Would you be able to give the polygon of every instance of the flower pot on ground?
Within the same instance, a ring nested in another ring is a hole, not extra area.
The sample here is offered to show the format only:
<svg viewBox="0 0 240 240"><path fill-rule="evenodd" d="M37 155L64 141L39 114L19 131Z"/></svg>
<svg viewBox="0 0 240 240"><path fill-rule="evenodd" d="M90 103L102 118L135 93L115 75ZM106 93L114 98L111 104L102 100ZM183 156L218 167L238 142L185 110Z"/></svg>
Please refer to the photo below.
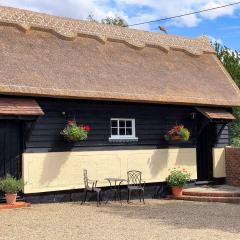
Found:
<svg viewBox="0 0 240 240"><path fill-rule="evenodd" d="M60 132L61 136L62 134L66 140L70 142L76 142L85 140L88 138L88 134L90 131L90 126L86 125L78 125L75 120L69 120L67 124L64 129Z"/></svg>
<svg viewBox="0 0 240 240"><path fill-rule="evenodd" d="M187 142L189 140L190 134L189 130L182 125L177 125L175 126L171 129L164 135L164 139L168 142L175 142L173 141L180 142Z"/></svg>
<svg viewBox="0 0 240 240"><path fill-rule="evenodd" d="M5 196L7 204L12 204L13 206L16 202L17 193L23 190L24 184L22 179L17 179L8 174L6 174L8 175L4 178L0 180L0 190L5 193Z"/></svg>
<svg viewBox="0 0 240 240"><path fill-rule="evenodd" d="M183 188L181 187L176 186L172 186L172 192L173 196L178 197L182 196L182 194Z"/></svg>
<svg viewBox="0 0 240 240"><path fill-rule="evenodd" d="M180 170L181 169L173 169L170 173L166 179L167 184L172 190L172 194L177 197L181 196L182 194L182 190L185 185L191 180L190 176L192 175L189 173L184 169Z"/></svg>
<svg viewBox="0 0 240 240"><path fill-rule="evenodd" d="M7 204L14 205L16 202L17 194L11 193L7 193L6 192L5 197Z"/></svg>

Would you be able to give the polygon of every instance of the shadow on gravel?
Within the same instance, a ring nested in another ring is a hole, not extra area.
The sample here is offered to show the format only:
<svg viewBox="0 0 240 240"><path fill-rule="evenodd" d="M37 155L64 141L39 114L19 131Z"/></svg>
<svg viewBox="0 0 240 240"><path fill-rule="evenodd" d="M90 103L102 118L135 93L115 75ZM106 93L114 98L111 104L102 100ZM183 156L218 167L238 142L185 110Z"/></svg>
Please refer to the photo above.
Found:
<svg viewBox="0 0 240 240"><path fill-rule="evenodd" d="M101 211L110 214L118 215L125 218L129 219L142 220L151 220L155 224L164 224L175 229L177 228L192 229L215 229L220 230L226 232L236 233L240 233L239 222L240 224L240 204L210 203L188 202L177 201L162 200L148 200L145 206L137 201L131 204L124 203L122 206L117 204L109 204L103 206L103 208L100 207Z"/></svg>

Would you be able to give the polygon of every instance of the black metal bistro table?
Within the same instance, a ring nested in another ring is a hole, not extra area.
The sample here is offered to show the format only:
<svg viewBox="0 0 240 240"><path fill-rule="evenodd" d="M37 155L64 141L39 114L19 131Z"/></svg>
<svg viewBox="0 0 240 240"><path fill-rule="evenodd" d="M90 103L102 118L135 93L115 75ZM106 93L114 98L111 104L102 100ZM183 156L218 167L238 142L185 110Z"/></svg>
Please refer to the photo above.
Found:
<svg viewBox="0 0 240 240"><path fill-rule="evenodd" d="M121 198L121 191L120 186L122 182L126 181L126 179L119 178L115 178L111 177L112 178L104 178L109 182L110 188L110 193L107 197L106 204L110 200L110 196L109 195L111 194L112 195L112 199L111 200L117 201L117 199L119 200L122 205Z"/></svg>

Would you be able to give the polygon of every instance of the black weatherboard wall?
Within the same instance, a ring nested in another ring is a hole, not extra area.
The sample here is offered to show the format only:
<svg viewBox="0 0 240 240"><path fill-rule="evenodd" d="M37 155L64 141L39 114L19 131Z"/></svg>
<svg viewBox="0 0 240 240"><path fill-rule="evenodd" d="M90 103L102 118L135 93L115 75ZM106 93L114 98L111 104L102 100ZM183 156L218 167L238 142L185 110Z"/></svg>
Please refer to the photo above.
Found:
<svg viewBox="0 0 240 240"><path fill-rule="evenodd" d="M196 147L197 125L202 117L195 119L191 119L191 113L196 111L194 107L188 106L161 105L153 104L118 102L89 101L81 100L49 99L43 98L36 99L46 114L39 118L32 127L31 132L25 142L25 152L43 152L74 151L83 150L86 148L89 150L104 150L138 148L155 148L180 147ZM136 136L139 138L137 142L109 142L110 132L110 118L134 118L136 121ZM87 140L76 143L70 143L66 141L60 133L64 127L68 119L76 118L78 123L86 124L90 125L92 129ZM171 146L163 139L163 135L175 124L184 124L190 130L191 134L190 141ZM228 126L226 126L220 135L214 147L223 147L229 144ZM216 132L221 128L221 124L216 124Z"/></svg>
<svg viewBox="0 0 240 240"><path fill-rule="evenodd" d="M221 131L221 134L219 136L216 142L215 147L219 148L224 147L230 145L229 129L227 124L222 131L221 130L222 124L217 124L216 127L216 131L218 132Z"/></svg>
<svg viewBox="0 0 240 240"><path fill-rule="evenodd" d="M68 151L76 151L85 149L92 150L106 150L136 148L165 148L169 146L162 137L170 128L176 124L183 124L191 131L191 137L188 143L177 144L181 147L195 147L196 132L195 121L191 119L191 113L196 110L193 107L183 106L145 104L141 103L109 102L94 101L74 100L52 99L39 98L37 100L45 113L45 115L39 118L32 127L31 133L25 142L25 152L45 152ZM139 138L137 142L109 142L110 132L110 118L134 118L136 121L136 136ZM64 128L67 118L71 119L75 118L80 125L80 123L90 125L92 129L87 140L79 143L69 143L60 135L60 131Z"/></svg>

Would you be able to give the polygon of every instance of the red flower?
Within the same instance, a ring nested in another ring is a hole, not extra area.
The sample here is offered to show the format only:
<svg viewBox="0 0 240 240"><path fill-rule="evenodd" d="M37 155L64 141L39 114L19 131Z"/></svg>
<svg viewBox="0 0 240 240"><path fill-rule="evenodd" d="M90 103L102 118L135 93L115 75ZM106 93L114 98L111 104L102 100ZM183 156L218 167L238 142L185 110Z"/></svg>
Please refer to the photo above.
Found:
<svg viewBox="0 0 240 240"><path fill-rule="evenodd" d="M175 126L175 128L174 128L177 133L180 131L180 127L179 126Z"/></svg>
<svg viewBox="0 0 240 240"><path fill-rule="evenodd" d="M86 125L80 125L79 128L81 128L88 132L91 130L90 126Z"/></svg>
<svg viewBox="0 0 240 240"><path fill-rule="evenodd" d="M87 125L83 127L85 128L84 129L88 132L92 129L89 127L91 126Z"/></svg>

